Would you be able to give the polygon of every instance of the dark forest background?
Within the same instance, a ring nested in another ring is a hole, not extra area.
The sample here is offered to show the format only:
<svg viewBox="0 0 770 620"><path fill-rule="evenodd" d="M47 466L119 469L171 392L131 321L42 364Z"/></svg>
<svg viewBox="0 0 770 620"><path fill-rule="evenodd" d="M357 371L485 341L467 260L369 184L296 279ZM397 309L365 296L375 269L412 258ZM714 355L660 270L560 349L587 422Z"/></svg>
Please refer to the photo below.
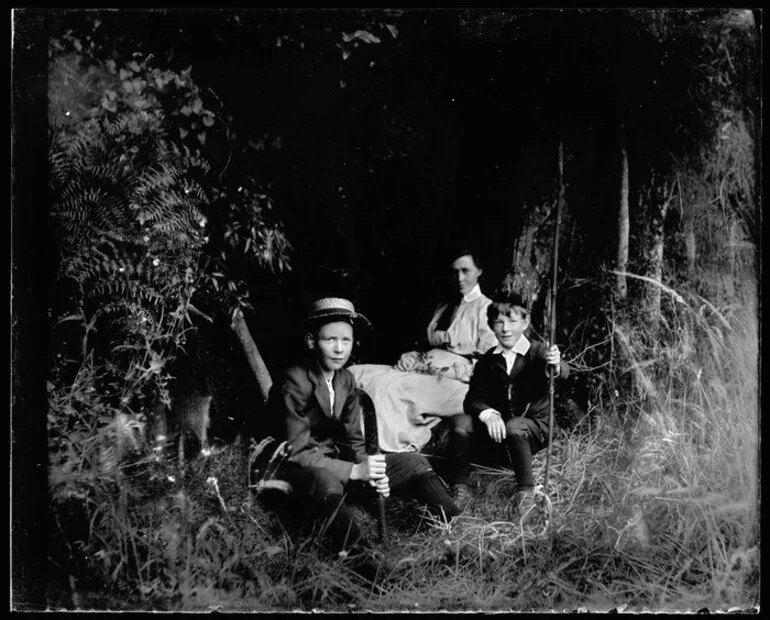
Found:
<svg viewBox="0 0 770 620"><path fill-rule="evenodd" d="M630 333L637 362L655 358L683 328L670 314L684 296L716 321L736 307L758 307L761 239L761 10L716 9L318 10L18 10L14 14L12 147L14 482L49 491L48 468L75 458L61 446L82 440L121 414L143 415L188 390L214 392L214 433L230 441L245 427L258 436L263 397L242 332L232 328L239 312L258 357L272 376L301 348L295 329L309 300L319 295L347 295L375 325L363 334L355 355L360 362L392 363L421 336L436 304L443 297L448 257L455 248L472 244L484 257L482 289L489 297L515 289L530 302L536 331L548 334L554 223L561 206L556 341L577 371L568 392L581 416L610 401L613 409L636 417L636 404L617 401L616 386L635 394L639 377L614 366ZM655 368L661 377L672 375L671 367Z"/></svg>

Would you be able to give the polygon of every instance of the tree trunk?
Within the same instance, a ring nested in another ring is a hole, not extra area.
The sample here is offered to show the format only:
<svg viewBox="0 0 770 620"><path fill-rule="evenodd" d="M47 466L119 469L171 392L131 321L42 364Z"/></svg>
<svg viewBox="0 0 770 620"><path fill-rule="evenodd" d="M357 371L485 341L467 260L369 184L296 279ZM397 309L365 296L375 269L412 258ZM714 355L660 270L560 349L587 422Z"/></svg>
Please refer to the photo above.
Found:
<svg viewBox="0 0 770 620"><path fill-rule="evenodd" d="M521 230L514 243L511 262L511 269L505 277L502 287L505 292L519 294L529 307L533 325L542 325L545 316L547 299L547 276L551 266L550 253L547 249L551 237L550 226L544 226L553 213L557 203L524 210L525 218Z"/></svg>
<svg viewBox="0 0 770 620"><path fill-rule="evenodd" d="M542 265L538 265L536 254L536 245L539 231L550 210L546 208L536 207L530 211L526 211L525 221L522 226L522 230L515 240L511 262L512 269L507 278L507 289L520 295L529 305L537 299L540 288L541 277L545 272Z"/></svg>
<svg viewBox="0 0 770 620"><path fill-rule="evenodd" d="M654 336L657 331L660 319L662 272L665 237L664 229L665 221L669 205L673 197L673 182L670 190L665 186L657 186L654 174L650 185L648 210L649 234L650 244L649 246L647 276L657 283L648 285L647 308L650 331Z"/></svg>
<svg viewBox="0 0 770 620"><path fill-rule="evenodd" d="M687 264L688 273L691 275L695 273L695 264L697 253L696 237L694 227L693 216L688 216L685 221L685 244Z"/></svg>
<svg viewBox="0 0 770 620"><path fill-rule="evenodd" d="M683 226L685 250L685 254L688 276L691 277L695 274L695 263L697 255L697 248L695 230L695 212L696 205L689 201L686 206L684 202L681 175L677 172L677 185L679 200L679 212L683 220ZM688 180L685 180L686 185Z"/></svg>
<svg viewBox="0 0 770 620"><path fill-rule="evenodd" d="M619 122L619 152L621 167L621 176L618 217L618 238L616 268L617 274L617 294L620 299L625 299L627 295L627 283L625 275L628 263L630 226L629 217L629 170L628 157L626 145L625 124L622 108L619 104L618 108Z"/></svg>
<svg viewBox="0 0 770 620"><path fill-rule="evenodd" d="M269 372L260 353L258 348L251 335L241 310L234 311L231 327L237 335L252 370L258 383L264 401L267 401L272 382Z"/></svg>
<svg viewBox="0 0 770 620"><path fill-rule="evenodd" d="M522 207L523 219L520 231L514 242L510 270L506 275L501 287L504 293L515 293L522 297L529 309L531 324L537 328L546 326L546 320L549 315L552 301L549 286L553 278L548 276L553 268L553 261L556 220L560 218L565 227L572 225L566 208L565 189L561 171L562 161L562 151L560 146L559 157L560 172L559 183L559 193L556 199L532 208ZM563 247L565 243L559 242L559 248ZM558 210L561 203L562 209Z"/></svg>

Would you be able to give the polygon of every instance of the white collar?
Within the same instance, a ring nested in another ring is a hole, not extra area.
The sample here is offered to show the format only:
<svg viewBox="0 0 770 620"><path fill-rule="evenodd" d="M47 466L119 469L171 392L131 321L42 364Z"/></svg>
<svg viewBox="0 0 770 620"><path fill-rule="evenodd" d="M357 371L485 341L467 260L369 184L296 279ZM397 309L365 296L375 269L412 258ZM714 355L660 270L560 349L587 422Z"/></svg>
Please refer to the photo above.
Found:
<svg viewBox="0 0 770 620"><path fill-rule="evenodd" d="M499 344L495 346L494 353L497 354L506 354L515 353L523 355L527 353L530 347L530 342L523 333L512 349L506 349Z"/></svg>
<svg viewBox="0 0 770 620"><path fill-rule="evenodd" d="M480 289L480 285L476 284L471 290L470 292L463 296L463 302L470 302L475 300L482 296L482 293Z"/></svg>

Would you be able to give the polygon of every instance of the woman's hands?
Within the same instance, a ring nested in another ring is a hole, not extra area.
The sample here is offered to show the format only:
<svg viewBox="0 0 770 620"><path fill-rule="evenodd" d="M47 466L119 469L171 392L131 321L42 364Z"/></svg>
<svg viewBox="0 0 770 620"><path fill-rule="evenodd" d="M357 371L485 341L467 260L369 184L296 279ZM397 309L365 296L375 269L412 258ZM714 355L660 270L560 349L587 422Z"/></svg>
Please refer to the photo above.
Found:
<svg viewBox="0 0 770 620"><path fill-rule="evenodd" d="M410 351L401 355L395 366L399 370L405 372L413 370L417 365L419 358L419 353L416 351Z"/></svg>
<svg viewBox="0 0 770 620"><path fill-rule="evenodd" d="M357 480L368 481L370 485L374 487L376 491L385 497L390 495L389 480L385 473L386 469L385 455L380 454L378 455L370 455L362 462L354 465L351 471L350 480Z"/></svg>
<svg viewBox="0 0 770 620"><path fill-rule="evenodd" d="M486 419L485 422L489 435L495 442L500 443L506 436L506 427L501 416L497 411L493 411Z"/></svg>

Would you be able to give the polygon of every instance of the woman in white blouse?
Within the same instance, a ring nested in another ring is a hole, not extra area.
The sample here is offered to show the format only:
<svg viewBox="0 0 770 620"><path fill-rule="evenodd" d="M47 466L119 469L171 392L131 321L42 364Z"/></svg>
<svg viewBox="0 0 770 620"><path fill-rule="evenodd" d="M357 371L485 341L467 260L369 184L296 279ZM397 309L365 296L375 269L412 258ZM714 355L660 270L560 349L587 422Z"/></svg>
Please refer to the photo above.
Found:
<svg viewBox="0 0 770 620"><path fill-rule="evenodd" d="M369 394L376 408L380 448L386 452L420 451L431 438L431 431L442 418L451 418L463 412L463 402L476 358L496 344L495 336L487 323L486 311L491 300L482 294L478 282L482 272L478 254L466 249L453 255L451 265L452 283L457 297L454 303L440 303L427 327L426 351L405 351L394 366L380 365L356 365L349 367L359 387Z"/></svg>

